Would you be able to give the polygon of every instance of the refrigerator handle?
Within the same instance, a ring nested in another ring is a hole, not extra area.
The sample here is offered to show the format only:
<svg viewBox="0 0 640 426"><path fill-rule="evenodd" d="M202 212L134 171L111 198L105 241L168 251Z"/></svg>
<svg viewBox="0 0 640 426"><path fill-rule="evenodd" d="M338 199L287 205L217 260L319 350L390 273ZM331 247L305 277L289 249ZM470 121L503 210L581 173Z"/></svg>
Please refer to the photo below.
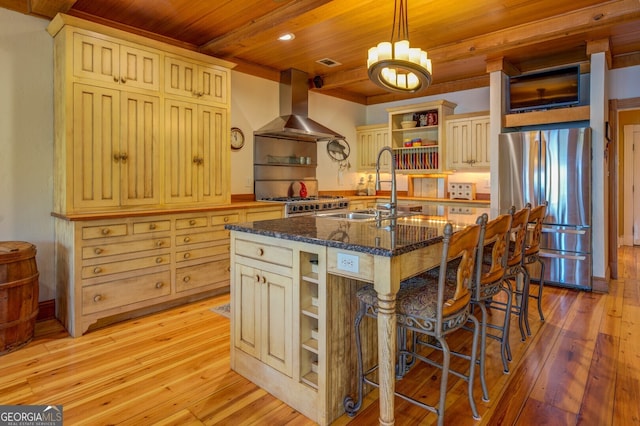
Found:
<svg viewBox="0 0 640 426"><path fill-rule="evenodd" d="M545 233L568 234L583 235L587 233L586 229L582 228L583 229L577 228L579 229L559 229L556 227L549 226L545 226L543 225L541 232Z"/></svg>

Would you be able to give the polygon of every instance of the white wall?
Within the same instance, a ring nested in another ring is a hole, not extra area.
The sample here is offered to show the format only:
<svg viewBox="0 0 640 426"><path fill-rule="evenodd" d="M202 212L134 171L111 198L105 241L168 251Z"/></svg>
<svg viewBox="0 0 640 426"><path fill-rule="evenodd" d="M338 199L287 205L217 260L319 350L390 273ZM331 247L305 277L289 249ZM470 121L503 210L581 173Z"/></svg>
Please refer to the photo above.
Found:
<svg viewBox="0 0 640 426"><path fill-rule="evenodd" d="M55 287L53 262L54 242L53 221L51 217L53 181L53 40L45 30L48 21L0 8L0 241L20 240L29 242L37 246L36 261L40 275L40 300L49 300L55 298Z"/></svg>
<svg viewBox="0 0 640 426"><path fill-rule="evenodd" d="M253 132L266 124L279 115L279 82L260 78L232 71L231 96L231 125L242 129L246 139L245 146L240 150L231 153L231 194L253 194ZM365 122L366 106L316 93L309 92L308 116L314 120L345 136L352 150L350 159L356 159L356 133L355 126ZM319 191L336 190L355 190L358 176L355 172L355 160L351 161L352 167L340 172L339 164L332 161L326 152L326 142L318 142L317 147L318 166L316 170L316 176L319 182Z"/></svg>

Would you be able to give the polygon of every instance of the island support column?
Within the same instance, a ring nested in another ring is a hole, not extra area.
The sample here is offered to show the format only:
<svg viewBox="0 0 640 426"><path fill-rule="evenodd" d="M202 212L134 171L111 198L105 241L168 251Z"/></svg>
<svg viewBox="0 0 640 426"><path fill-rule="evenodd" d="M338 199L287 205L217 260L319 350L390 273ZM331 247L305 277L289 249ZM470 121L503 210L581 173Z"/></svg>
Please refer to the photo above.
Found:
<svg viewBox="0 0 640 426"><path fill-rule="evenodd" d="M395 424L394 409L396 339L396 294L399 288L400 276L399 261L398 257L389 258L376 256L374 264L374 287L378 295L379 308L377 320L378 331L379 395L380 414L379 425L389 426Z"/></svg>

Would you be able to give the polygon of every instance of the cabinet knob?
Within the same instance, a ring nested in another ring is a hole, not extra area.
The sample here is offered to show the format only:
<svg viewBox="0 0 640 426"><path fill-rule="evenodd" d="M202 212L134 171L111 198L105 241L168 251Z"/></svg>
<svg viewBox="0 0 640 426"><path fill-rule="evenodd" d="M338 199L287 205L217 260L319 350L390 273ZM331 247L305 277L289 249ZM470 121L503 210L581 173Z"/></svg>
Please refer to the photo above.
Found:
<svg viewBox="0 0 640 426"><path fill-rule="evenodd" d="M98 255L102 253L103 251L104 250L98 247L94 249L94 253Z"/></svg>
<svg viewBox="0 0 640 426"><path fill-rule="evenodd" d="M125 84L127 80L126 79L125 77L121 77L120 82L121 80L121 83Z"/></svg>
<svg viewBox="0 0 640 426"><path fill-rule="evenodd" d="M118 77L114 75L113 78L114 82L116 82L116 84L119 80L119 78Z"/></svg>
<svg viewBox="0 0 640 426"><path fill-rule="evenodd" d="M189 252L185 252L187 253L184 253L183 258L186 259L190 258L190 256L191 256Z"/></svg>
<svg viewBox="0 0 640 426"><path fill-rule="evenodd" d="M266 283L267 281L267 280L266 276L262 276L262 283Z"/></svg>
<svg viewBox="0 0 640 426"><path fill-rule="evenodd" d="M108 228L103 228L101 231L102 235L108 235L110 233L110 229Z"/></svg>
<svg viewBox="0 0 640 426"><path fill-rule="evenodd" d="M196 224L196 220L194 219L192 219L188 222L190 223L188 224L192 226Z"/></svg>
<svg viewBox="0 0 640 426"><path fill-rule="evenodd" d="M160 247L162 247L164 242L161 240L159 241L157 241L155 245L159 248Z"/></svg>
<svg viewBox="0 0 640 426"><path fill-rule="evenodd" d="M183 241L186 243L190 242L191 240L191 238L187 236L188 237L184 237Z"/></svg>
<svg viewBox="0 0 640 426"><path fill-rule="evenodd" d="M256 274L255 279L256 282L259 283L260 283L261 279L260 275Z"/></svg>
<svg viewBox="0 0 640 426"><path fill-rule="evenodd" d="M263 256L264 254L264 250L262 248L258 248L257 252L258 256Z"/></svg>
<svg viewBox="0 0 640 426"><path fill-rule="evenodd" d="M120 156L121 161L124 163L128 160L128 154L126 153L121 153Z"/></svg>
<svg viewBox="0 0 640 426"><path fill-rule="evenodd" d="M163 258L161 257L157 257L155 261L158 265L159 264L163 262Z"/></svg>
<svg viewBox="0 0 640 426"><path fill-rule="evenodd" d="M95 295L93 299L94 302L98 302L102 300L102 296L99 294L97 295Z"/></svg>
<svg viewBox="0 0 640 426"><path fill-rule="evenodd" d="M225 216L223 220L225 223L228 222L229 222L230 218L227 216Z"/></svg>
<svg viewBox="0 0 640 426"><path fill-rule="evenodd" d="M155 230L157 227L158 226L154 223L152 223L149 225L149 229L151 230Z"/></svg>
<svg viewBox="0 0 640 426"><path fill-rule="evenodd" d="M184 277L183 278L183 282L187 283L188 282L190 281L190 276L186 276Z"/></svg>
<svg viewBox="0 0 640 426"><path fill-rule="evenodd" d="M161 289L164 285L164 283L162 282L156 282L155 287L157 289Z"/></svg>
<svg viewBox="0 0 640 426"><path fill-rule="evenodd" d="M96 274L98 274L102 272L102 268L100 267L95 267L93 271Z"/></svg>

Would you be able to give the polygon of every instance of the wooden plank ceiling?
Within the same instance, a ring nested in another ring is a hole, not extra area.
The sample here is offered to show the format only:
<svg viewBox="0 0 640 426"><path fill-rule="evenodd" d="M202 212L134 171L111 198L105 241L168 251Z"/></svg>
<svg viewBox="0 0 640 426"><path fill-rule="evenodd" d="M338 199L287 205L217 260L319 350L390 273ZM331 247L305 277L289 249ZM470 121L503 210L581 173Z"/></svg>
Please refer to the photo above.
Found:
<svg viewBox="0 0 640 426"><path fill-rule="evenodd" d="M366 56L368 48L391 37L394 0L115 0L0 0L1 7L49 19L61 12L114 26L225 59L237 64L236 70L277 81L281 70L296 68L307 72L309 77L322 76L323 86L312 90L365 104L374 104L412 97L387 92L370 82L367 75ZM587 44L597 42L597 46L608 45L612 69L640 64L640 0L597 1L593 0L459 0L455 2L443 0L408 0L410 43L428 51L434 67L433 85L422 96L488 85L487 64L506 64L513 74L568 64L588 63ZM289 42L276 41L278 36L288 32L295 34L295 39ZM327 58L340 64L330 67L318 62Z"/></svg>

